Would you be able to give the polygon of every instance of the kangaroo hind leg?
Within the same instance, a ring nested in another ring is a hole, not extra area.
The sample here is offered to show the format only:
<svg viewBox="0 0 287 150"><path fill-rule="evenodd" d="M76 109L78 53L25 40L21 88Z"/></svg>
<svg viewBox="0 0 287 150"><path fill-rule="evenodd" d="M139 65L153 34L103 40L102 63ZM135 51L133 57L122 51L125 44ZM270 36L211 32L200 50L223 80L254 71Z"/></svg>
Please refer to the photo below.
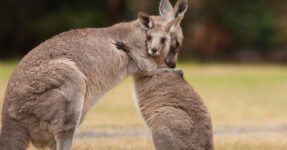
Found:
<svg viewBox="0 0 287 150"><path fill-rule="evenodd" d="M152 130L152 136L153 142L155 146L156 150L179 150L177 144L175 143L176 141L175 136L174 138L173 134L169 128L165 126L160 126L155 129Z"/></svg>
<svg viewBox="0 0 287 150"><path fill-rule="evenodd" d="M64 110L65 110L64 115L62 114L64 119L62 123L62 130L56 134L55 138L56 140L57 150L71 150L72 148L72 144L74 136L75 131L80 122L82 116L83 106L85 95L85 89L73 89L75 90L71 91L70 90L73 87L69 88L68 87L65 89L69 89L69 91L73 93L66 103Z"/></svg>
<svg viewBox="0 0 287 150"><path fill-rule="evenodd" d="M1 134L0 139L0 150L26 150L29 145L30 139L26 128L18 121L12 118L7 112L7 107L3 107L2 124Z"/></svg>
<svg viewBox="0 0 287 150"><path fill-rule="evenodd" d="M85 75L81 72L73 62L69 60L57 60L56 64L57 63L64 66L65 72L64 72L66 77L64 83L58 88L59 94L63 95L63 105L61 109L59 109L51 123L54 129L54 134L56 142L56 150L71 150L75 131L80 122L82 115L83 108L86 91L86 79Z"/></svg>

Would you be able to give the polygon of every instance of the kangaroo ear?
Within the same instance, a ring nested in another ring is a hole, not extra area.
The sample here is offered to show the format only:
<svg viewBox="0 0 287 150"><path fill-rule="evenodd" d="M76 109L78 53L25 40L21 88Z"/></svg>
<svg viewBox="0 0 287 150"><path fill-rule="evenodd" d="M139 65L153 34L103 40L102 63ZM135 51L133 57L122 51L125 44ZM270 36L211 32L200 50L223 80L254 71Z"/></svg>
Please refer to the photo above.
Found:
<svg viewBox="0 0 287 150"><path fill-rule="evenodd" d="M176 18L177 18L181 16L185 16L184 15L188 7L188 3L187 0L178 0L178 1L175 6L173 12L173 16L171 17Z"/></svg>
<svg viewBox="0 0 287 150"><path fill-rule="evenodd" d="M161 0L159 7L159 11L161 16L165 16L169 13L173 11L173 8L169 0Z"/></svg>
<svg viewBox="0 0 287 150"><path fill-rule="evenodd" d="M154 22L151 17L147 14L143 12L139 12L138 15L139 22L142 28L146 30L151 30L154 26Z"/></svg>
<svg viewBox="0 0 287 150"><path fill-rule="evenodd" d="M172 31L179 25L183 18L183 16L176 18L170 21L165 27L165 31L168 33L170 33Z"/></svg>

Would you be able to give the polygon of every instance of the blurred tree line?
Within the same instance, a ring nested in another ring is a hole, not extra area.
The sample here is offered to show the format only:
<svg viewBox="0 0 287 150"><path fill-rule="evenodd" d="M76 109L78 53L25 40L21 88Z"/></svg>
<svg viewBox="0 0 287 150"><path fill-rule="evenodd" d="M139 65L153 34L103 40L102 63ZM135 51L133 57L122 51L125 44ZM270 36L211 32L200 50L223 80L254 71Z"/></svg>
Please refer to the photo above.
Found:
<svg viewBox="0 0 287 150"><path fill-rule="evenodd" d="M189 9L182 24L184 31L185 38L184 45L181 52L181 57L188 59L192 58L206 60L212 59L225 60L256 60L287 61L287 40L287 22L285 18L287 13L287 2L283 0L268 1L262 0L189 0ZM0 58L6 58L21 57L34 47L45 40L59 33L72 29L90 27L106 27L118 22L125 21L130 21L136 19L137 12L144 11L154 15L158 15L158 8L159 0L60 0L27 0L23 1L17 0L0 0ZM174 4L177 0L170 0Z"/></svg>

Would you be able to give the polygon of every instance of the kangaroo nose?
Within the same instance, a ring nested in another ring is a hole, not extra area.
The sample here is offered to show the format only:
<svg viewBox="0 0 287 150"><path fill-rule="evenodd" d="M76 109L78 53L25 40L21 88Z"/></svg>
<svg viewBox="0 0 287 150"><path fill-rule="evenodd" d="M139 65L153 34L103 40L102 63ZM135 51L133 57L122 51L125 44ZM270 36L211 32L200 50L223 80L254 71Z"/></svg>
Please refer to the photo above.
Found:
<svg viewBox="0 0 287 150"><path fill-rule="evenodd" d="M153 48L152 51L153 54L157 53L157 49L155 48Z"/></svg>
<svg viewBox="0 0 287 150"><path fill-rule="evenodd" d="M176 64L172 63L172 64L167 65L171 68L176 68Z"/></svg>

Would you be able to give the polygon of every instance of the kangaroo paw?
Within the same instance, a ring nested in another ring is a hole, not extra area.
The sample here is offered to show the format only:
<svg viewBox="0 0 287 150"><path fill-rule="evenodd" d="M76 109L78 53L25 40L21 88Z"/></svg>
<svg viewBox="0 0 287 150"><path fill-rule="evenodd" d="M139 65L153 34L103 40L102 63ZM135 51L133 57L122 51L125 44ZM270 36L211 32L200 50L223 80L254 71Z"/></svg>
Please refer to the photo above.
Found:
<svg viewBox="0 0 287 150"><path fill-rule="evenodd" d="M129 49L125 43L117 41L117 42L114 43L117 49L124 50L122 51L129 52Z"/></svg>
<svg viewBox="0 0 287 150"><path fill-rule="evenodd" d="M183 77L184 74L182 70L181 69L177 69L174 71Z"/></svg>

